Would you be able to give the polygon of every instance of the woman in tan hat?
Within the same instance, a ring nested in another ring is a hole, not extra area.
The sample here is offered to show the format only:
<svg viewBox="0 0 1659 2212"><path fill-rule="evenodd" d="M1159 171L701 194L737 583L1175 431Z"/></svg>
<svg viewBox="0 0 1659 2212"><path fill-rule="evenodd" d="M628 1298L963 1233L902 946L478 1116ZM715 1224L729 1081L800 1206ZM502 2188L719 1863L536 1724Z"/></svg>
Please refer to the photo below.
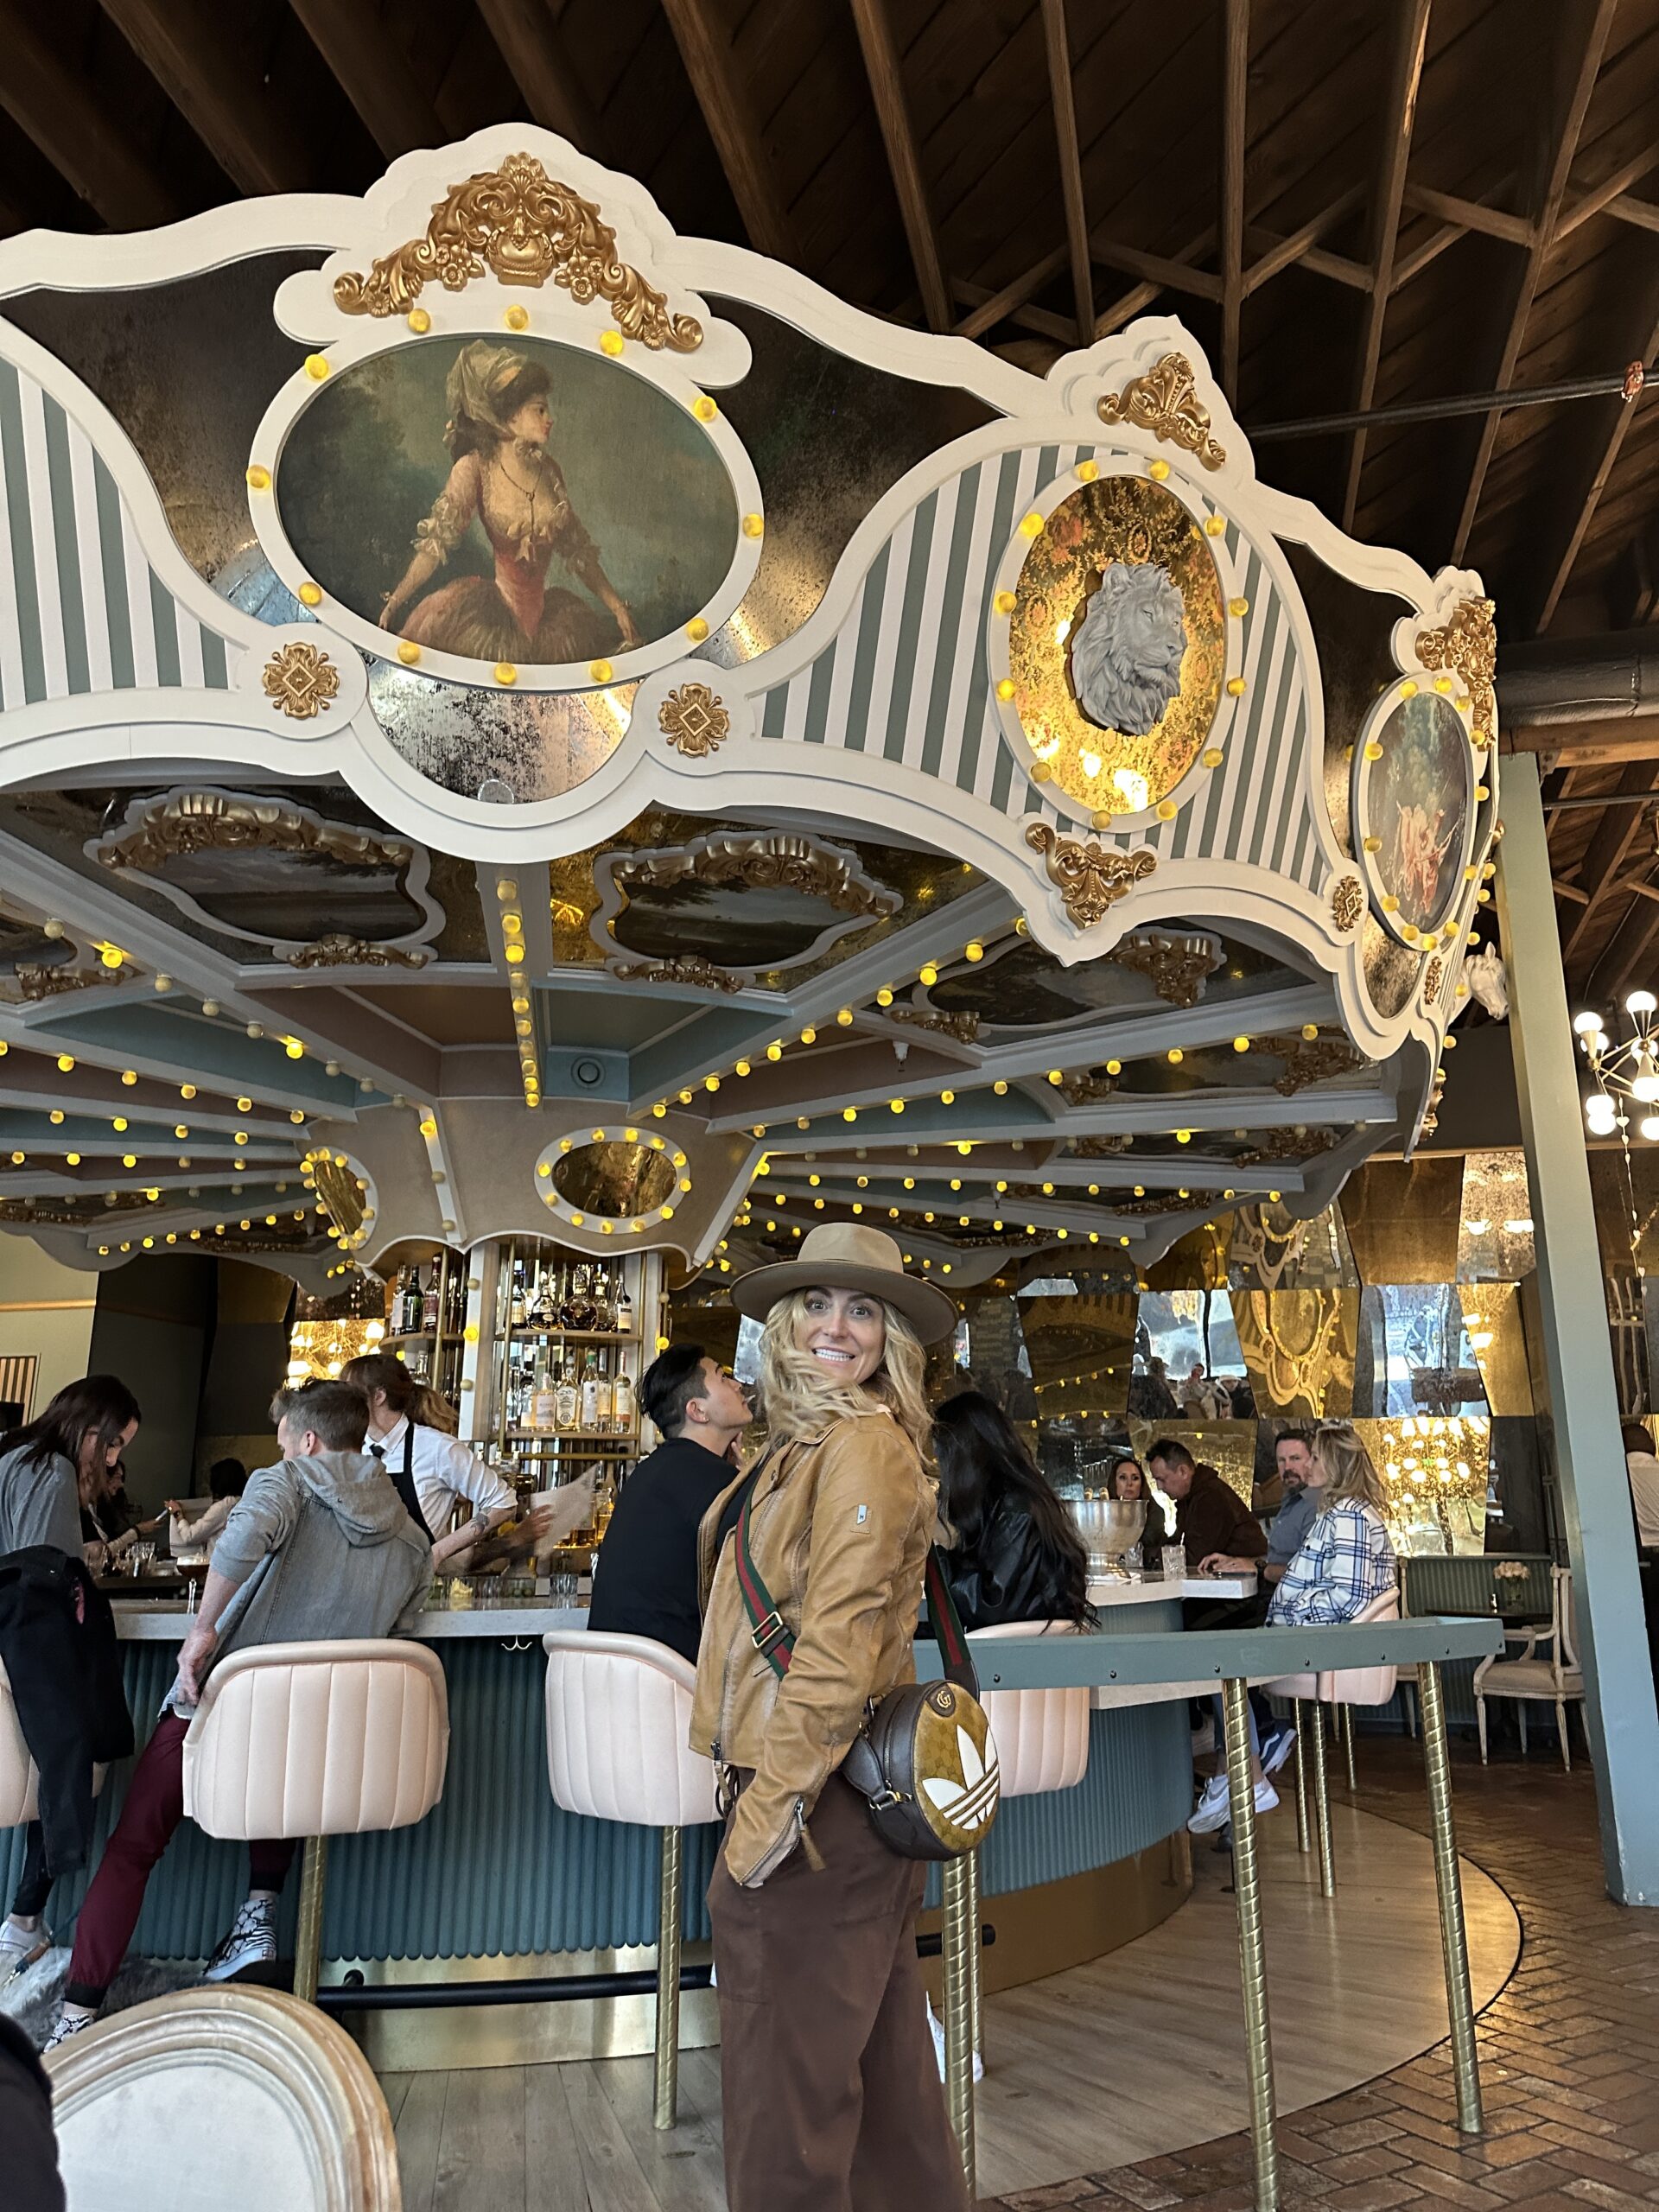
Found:
<svg viewBox="0 0 1659 2212"><path fill-rule="evenodd" d="M718 1498L702 1525L702 1582L706 1596L691 1741L721 1767L727 1829L709 1889L721 2019L725 2163L731 2212L964 2212L968 2200L928 2031L913 1936L925 1869L891 1851L873 1829L866 1803L837 1771L873 1701L914 1675L912 1648L938 1503L925 1455L931 1422L922 1391L925 1346L953 1328L957 1313L943 1292L906 1274L892 1238L861 1224L823 1224L809 1233L796 1260L754 1270L732 1293L738 1311L765 1321L760 1391L768 1445L756 1467ZM747 1506L747 1576L769 1592L779 1629L753 1625L740 1580L736 1530ZM782 1673L767 1655L783 1631L794 1639Z"/></svg>

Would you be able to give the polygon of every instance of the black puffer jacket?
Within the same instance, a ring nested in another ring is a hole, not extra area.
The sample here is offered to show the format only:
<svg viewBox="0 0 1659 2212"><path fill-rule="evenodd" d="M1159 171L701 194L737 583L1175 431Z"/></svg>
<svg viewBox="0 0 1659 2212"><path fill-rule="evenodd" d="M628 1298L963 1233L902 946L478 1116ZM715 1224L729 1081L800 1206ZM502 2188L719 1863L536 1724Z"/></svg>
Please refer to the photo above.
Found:
<svg viewBox="0 0 1659 2212"><path fill-rule="evenodd" d="M1019 1622L1068 1618L1070 1610L1065 1599L1065 1562L1042 1538L1028 1510L1016 1496L1005 1492L994 1507L976 1541L944 1554L947 1580L964 1629L970 1630Z"/></svg>

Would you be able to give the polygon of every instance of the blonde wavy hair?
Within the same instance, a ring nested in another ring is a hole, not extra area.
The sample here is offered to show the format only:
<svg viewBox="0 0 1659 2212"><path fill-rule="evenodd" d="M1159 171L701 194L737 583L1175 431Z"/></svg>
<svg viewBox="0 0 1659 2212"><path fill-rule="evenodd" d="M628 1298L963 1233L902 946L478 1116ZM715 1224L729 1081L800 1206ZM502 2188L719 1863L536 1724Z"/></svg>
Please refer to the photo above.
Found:
<svg viewBox="0 0 1659 2212"><path fill-rule="evenodd" d="M1336 1503L1351 1500L1370 1506L1380 1515L1386 1515L1386 1491L1376 1466L1356 1430L1346 1423L1323 1423L1315 1433L1312 1448L1326 1473L1326 1483L1317 1489L1317 1510L1323 1511Z"/></svg>
<svg viewBox="0 0 1659 2212"><path fill-rule="evenodd" d="M759 1409L772 1443L783 1444L821 1431L829 1421L867 1411L872 1397L889 1408L925 1464L930 1463L931 1421L924 1391L926 1351L911 1323L894 1306L871 1293L884 1315L887 1338L880 1364L864 1383L847 1386L832 1379L812 1354L799 1350L796 1338L810 1288L779 1298L767 1313L762 1338Z"/></svg>

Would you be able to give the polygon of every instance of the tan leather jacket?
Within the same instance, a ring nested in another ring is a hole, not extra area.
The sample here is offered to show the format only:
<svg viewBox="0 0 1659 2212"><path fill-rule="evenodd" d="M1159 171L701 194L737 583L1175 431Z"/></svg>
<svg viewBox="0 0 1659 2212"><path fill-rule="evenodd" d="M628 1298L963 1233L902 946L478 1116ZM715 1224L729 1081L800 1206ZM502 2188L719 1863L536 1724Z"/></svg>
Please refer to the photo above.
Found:
<svg viewBox="0 0 1659 2212"><path fill-rule="evenodd" d="M750 1548L756 1567L796 1643L789 1670L781 1681L754 1643L734 1567L735 1538L713 1556L720 1518L733 1484L711 1506L700 1528L700 1560L705 1612L690 1738L692 1747L723 1764L754 1770L738 1802L726 1840L727 1870L740 1885L758 1885L800 1843L811 1808L864 1721L867 1703L914 1676L912 1647L937 1513L936 1487L911 1440L884 1407L838 1420L819 1435L791 1443L764 1459L751 1510Z"/></svg>

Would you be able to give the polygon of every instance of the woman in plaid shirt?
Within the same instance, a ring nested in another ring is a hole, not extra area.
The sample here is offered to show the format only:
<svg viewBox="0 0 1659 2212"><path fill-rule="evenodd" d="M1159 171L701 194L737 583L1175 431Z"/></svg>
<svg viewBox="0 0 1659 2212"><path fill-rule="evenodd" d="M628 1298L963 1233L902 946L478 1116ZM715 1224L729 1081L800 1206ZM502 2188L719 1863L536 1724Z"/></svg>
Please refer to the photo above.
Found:
<svg viewBox="0 0 1659 2212"><path fill-rule="evenodd" d="M1348 1622L1395 1585L1395 1560L1383 1517L1385 1493L1375 1465L1354 1429L1347 1423L1325 1423L1316 1432L1306 1482L1318 1510L1308 1534L1276 1588L1268 1613L1268 1624L1313 1625Z"/></svg>

